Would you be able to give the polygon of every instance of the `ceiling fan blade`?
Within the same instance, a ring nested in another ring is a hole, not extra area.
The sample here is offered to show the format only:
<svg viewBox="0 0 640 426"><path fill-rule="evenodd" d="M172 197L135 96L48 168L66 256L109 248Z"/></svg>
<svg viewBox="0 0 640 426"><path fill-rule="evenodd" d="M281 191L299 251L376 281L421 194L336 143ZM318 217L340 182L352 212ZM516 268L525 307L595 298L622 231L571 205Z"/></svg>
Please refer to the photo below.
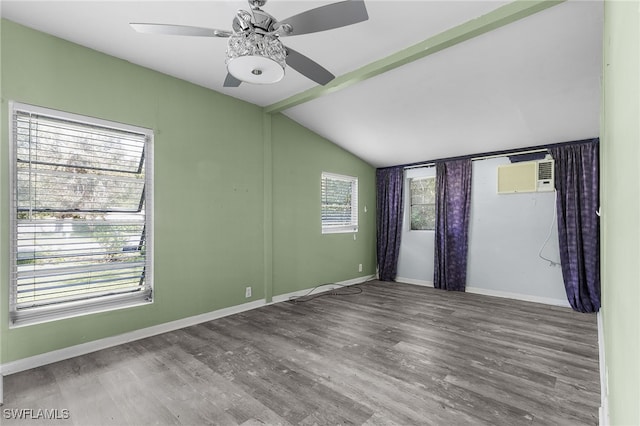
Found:
<svg viewBox="0 0 640 426"><path fill-rule="evenodd" d="M333 74L317 63L306 56L288 47L287 48L287 54L286 61L287 65L299 72L310 79L321 85L325 85L335 78Z"/></svg>
<svg viewBox="0 0 640 426"><path fill-rule="evenodd" d="M280 21L276 24L276 28L286 24L291 26L291 31L280 34L283 36L289 36L305 34L323 31L342 27L368 20L367 10L363 0L349 0L335 3L309 10Z"/></svg>
<svg viewBox="0 0 640 426"><path fill-rule="evenodd" d="M198 27L167 24L145 23L130 23L130 26L136 31L142 33L166 35L194 36L209 37L229 37L232 33L229 31Z"/></svg>
<svg viewBox="0 0 640 426"><path fill-rule="evenodd" d="M238 87L242 82L242 81L236 78L228 72L224 82L223 87Z"/></svg>

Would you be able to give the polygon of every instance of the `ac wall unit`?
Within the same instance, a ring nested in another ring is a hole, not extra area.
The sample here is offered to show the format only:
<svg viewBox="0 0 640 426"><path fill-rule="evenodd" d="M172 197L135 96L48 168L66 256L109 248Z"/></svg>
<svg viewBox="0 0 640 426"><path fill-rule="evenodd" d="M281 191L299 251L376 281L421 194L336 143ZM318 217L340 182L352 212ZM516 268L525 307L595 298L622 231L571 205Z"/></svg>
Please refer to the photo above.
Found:
<svg viewBox="0 0 640 426"><path fill-rule="evenodd" d="M542 192L554 190L554 159L544 159L544 160L524 162L498 166L498 194L529 192Z"/></svg>

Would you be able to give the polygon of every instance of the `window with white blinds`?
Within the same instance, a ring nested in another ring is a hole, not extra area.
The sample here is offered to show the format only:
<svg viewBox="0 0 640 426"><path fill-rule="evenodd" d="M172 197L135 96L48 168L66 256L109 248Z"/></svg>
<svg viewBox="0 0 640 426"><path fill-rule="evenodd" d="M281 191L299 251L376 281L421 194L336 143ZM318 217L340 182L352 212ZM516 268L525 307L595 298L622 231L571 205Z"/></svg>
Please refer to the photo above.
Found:
<svg viewBox="0 0 640 426"><path fill-rule="evenodd" d="M13 325L21 325L150 302L152 298L151 242L152 238L151 213L152 142L153 134L150 130L18 103L11 103L11 187L11 269L10 312Z"/></svg>
<svg viewBox="0 0 640 426"><path fill-rule="evenodd" d="M322 233L358 232L358 181L357 177L346 176L323 172L321 178L321 211Z"/></svg>

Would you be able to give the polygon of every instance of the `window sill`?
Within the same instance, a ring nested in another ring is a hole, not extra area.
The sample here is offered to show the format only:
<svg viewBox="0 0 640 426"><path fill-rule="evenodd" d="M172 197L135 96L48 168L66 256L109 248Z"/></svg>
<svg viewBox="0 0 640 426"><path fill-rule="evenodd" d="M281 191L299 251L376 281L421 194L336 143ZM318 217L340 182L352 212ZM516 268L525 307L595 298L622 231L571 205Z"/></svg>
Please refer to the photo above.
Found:
<svg viewBox="0 0 640 426"><path fill-rule="evenodd" d="M116 296L89 303L85 301L72 302L63 306L56 306L36 308L31 309L17 313L11 312L10 329L40 324L60 320L100 313L116 310L135 307L152 304L153 300L150 295L141 295L137 297L129 297Z"/></svg>
<svg viewBox="0 0 640 426"><path fill-rule="evenodd" d="M323 228L322 230L322 234L326 234L347 233L357 233L359 228L351 226L349 227L345 227L327 228Z"/></svg>

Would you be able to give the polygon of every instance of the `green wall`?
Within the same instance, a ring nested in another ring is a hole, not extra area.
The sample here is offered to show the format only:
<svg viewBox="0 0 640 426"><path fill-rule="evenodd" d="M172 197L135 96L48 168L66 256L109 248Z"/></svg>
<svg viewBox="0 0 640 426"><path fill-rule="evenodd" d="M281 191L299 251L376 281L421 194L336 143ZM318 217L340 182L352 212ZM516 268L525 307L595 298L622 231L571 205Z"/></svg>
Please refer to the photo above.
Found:
<svg viewBox="0 0 640 426"><path fill-rule="evenodd" d="M605 344L605 359L608 376L608 402L611 425L640 425L640 262L640 146L640 2L605 1L603 108L601 146L602 262L602 309Z"/></svg>
<svg viewBox="0 0 640 426"><path fill-rule="evenodd" d="M274 294L281 294L314 287L321 284L347 280L364 275L373 275L376 271L376 261L375 186L375 169L335 145L316 135L310 135L308 130L282 115L276 115L273 119L273 153L274 157L273 178L273 218ZM322 171L358 177L359 201L359 231L354 233L322 234L320 212L318 205L320 198L320 181ZM358 264L363 264L363 272L358 272Z"/></svg>
<svg viewBox="0 0 640 426"><path fill-rule="evenodd" d="M0 364L38 354L264 298L304 287L290 284L301 275L309 284L330 279L339 281L373 273L372 261L375 248L372 201L367 201L370 213L356 243L347 245L339 238L309 250L303 247L316 244L309 230L294 228L301 233L293 237L287 228L285 238L280 237L279 214L286 214L292 223L302 223L308 219L297 215L319 215L319 197L304 199L305 209L298 209L299 200L291 188L310 194L319 189L319 173L315 182L309 178L309 169L326 170L361 176L360 191L367 200L374 198L374 169L326 140L280 116L267 119L259 107L3 20L1 30L1 113L2 135L0 149L0 327ZM12 329L8 326L8 261L9 225L8 221L9 177L7 118L10 100L151 128L155 131L154 151L155 299L153 304ZM338 266L330 275L316 264L332 255L367 265L364 273ZM286 177L272 168L292 164ZM253 298L245 299L244 288L253 286ZM281 255L271 251L276 244ZM288 242L295 242L296 247L287 247Z"/></svg>

